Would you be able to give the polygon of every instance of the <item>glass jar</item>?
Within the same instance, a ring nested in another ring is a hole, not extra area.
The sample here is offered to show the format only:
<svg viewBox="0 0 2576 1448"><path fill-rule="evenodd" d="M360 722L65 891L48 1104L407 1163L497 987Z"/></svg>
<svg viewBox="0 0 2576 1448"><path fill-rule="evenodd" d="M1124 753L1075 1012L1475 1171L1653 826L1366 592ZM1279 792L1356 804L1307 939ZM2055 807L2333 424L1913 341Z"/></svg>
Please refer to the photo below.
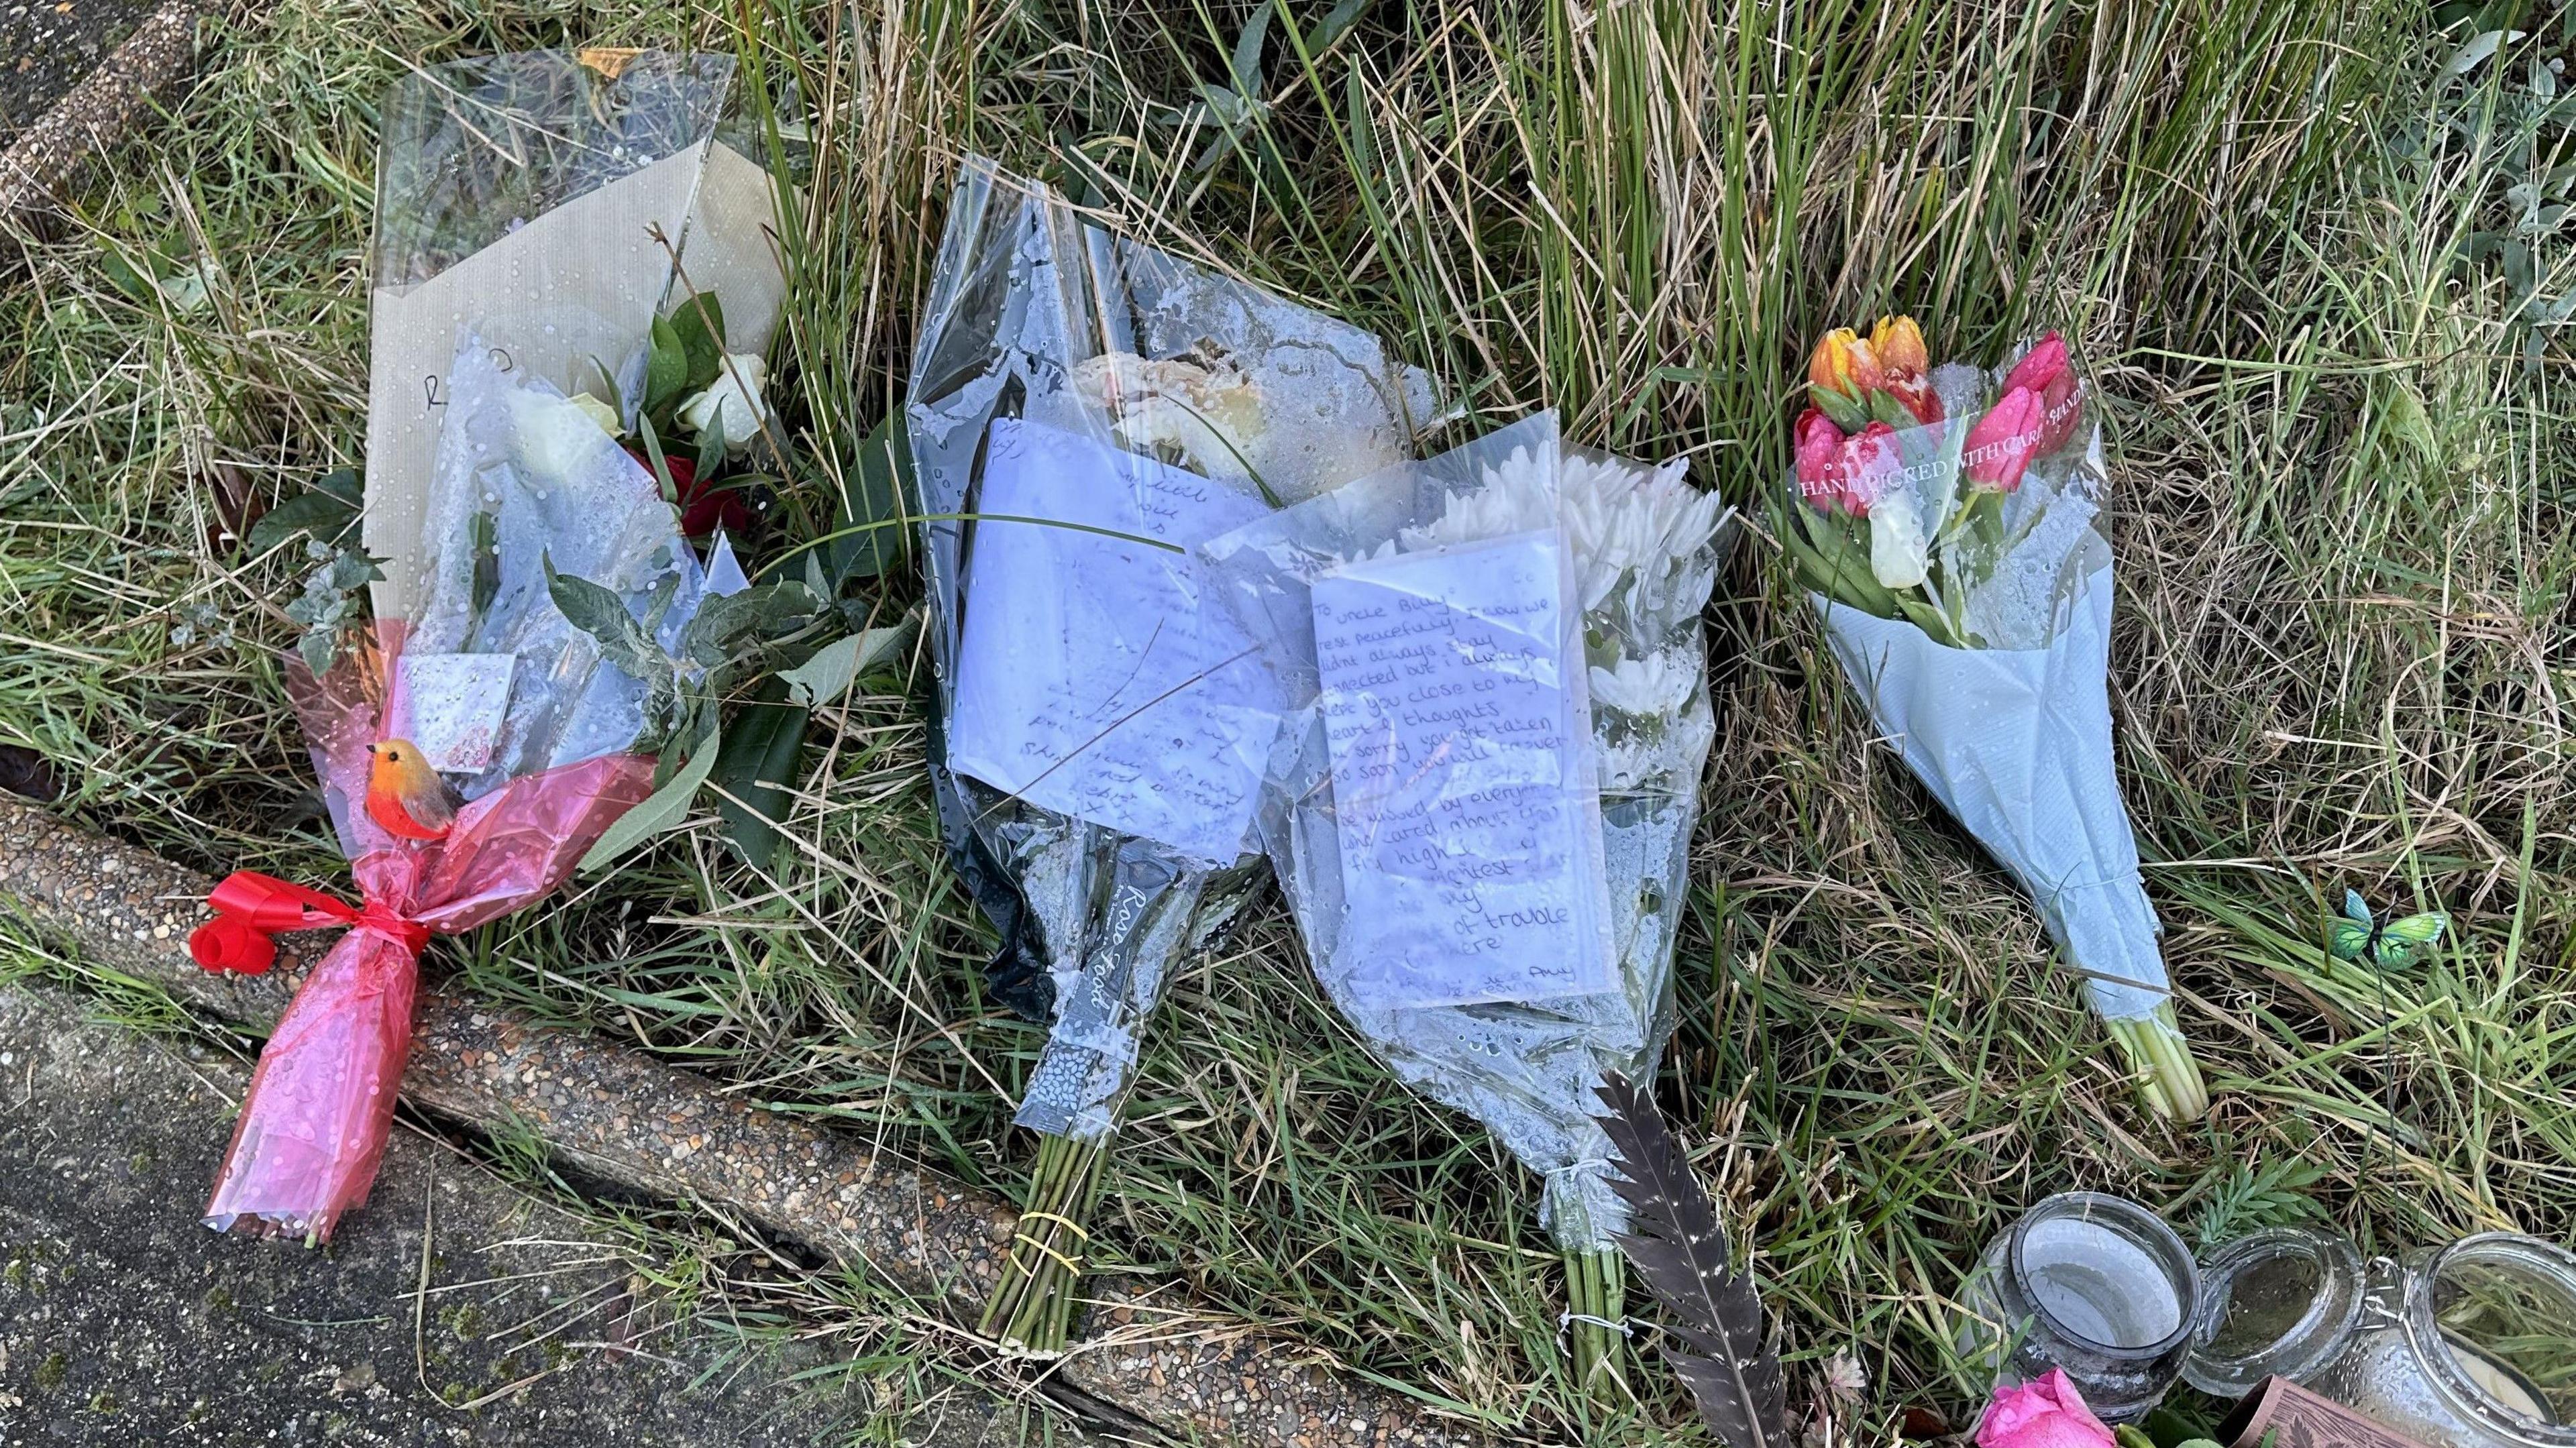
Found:
<svg viewBox="0 0 2576 1448"><path fill-rule="evenodd" d="M2103 1194L2077 1192L2045 1198L1990 1244L1965 1294L1969 1311L1960 1346L2005 1385L2040 1377L2053 1368L2065 1371L2094 1413L2110 1423L2136 1420L2155 1406L2178 1377L2197 1314L2198 1273L2188 1248L2159 1217L2136 1203Z"/></svg>
<svg viewBox="0 0 2576 1448"><path fill-rule="evenodd" d="M2495 1232L2365 1266L2350 1241L2300 1229L2272 1229L2224 1245L2206 1262L2184 1375L2214 1396L2238 1397L2275 1373L2435 1448L2576 1448L2576 1252L2532 1237Z"/></svg>

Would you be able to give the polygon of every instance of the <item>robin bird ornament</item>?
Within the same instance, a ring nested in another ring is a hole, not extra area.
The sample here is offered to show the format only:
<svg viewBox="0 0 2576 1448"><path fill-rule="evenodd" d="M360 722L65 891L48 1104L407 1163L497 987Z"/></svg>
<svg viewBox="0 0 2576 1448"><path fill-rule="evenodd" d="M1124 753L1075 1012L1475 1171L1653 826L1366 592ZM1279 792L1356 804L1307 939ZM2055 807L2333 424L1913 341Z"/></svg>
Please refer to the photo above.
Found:
<svg viewBox="0 0 2576 1448"><path fill-rule="evenodd" d="M369 745L372 766L364 804L369 817L388 833L402 839L427 842L445 838L452 829L461 798L429 764L417 746L405 739L391 739Z"/></svg>

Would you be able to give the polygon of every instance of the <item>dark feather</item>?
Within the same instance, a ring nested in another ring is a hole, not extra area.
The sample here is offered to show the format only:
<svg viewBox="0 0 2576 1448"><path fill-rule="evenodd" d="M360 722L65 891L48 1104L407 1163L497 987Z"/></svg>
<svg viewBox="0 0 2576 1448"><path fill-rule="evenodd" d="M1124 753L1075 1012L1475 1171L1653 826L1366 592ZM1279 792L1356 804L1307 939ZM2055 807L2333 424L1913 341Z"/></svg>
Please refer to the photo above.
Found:
<svg viewBox="0 0 2576 1448"><path fill-rule="evenodd" d="M1780 1362L1768 1345L1759 1298L1745 1275L1732 1270L1729 1240L1714 1203L1690 1170L1657 1109L1623 1078L1613 1074L1597 1091L1608 1112L1600 1118L1621 1170L1610 1183L1632 1211L1631 1231L1615 1238L1639 1278L1677 1320L1665 1330L1692 1351L1666 1350L1677 1372L1690 1389L1702 1417L1729 1448L1786 1448L1784 1379Z"/></svg>

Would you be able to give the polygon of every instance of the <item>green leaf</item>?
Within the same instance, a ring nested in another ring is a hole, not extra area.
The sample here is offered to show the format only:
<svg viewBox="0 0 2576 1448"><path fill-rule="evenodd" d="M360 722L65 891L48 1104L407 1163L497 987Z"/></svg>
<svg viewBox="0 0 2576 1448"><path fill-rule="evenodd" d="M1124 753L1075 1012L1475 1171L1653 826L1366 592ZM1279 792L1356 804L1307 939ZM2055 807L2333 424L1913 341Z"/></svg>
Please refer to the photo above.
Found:
<svg viewBox="0 0 2576 1448"><path fill-rule="evenodd" d="M791 807L790 787L795 783L810 712L787 701L788 686L783 676L771 676L739 715L727 734L712 777L719 792L717 810L726 823L730 839L745 861L764 871L773 871L784 839L778 826Z"/></svg>
<svg viewBox="0 0 2576 1448"><path fill-rule="evenodd" d="M360 520L362 495L355 469L337 469L318 478L310 490L279 503L251 526L245 540L252 554L262 554L302 533L330 547L339 548L349 541Z"/></svg>
<svg viewBox="0 0 2576 1448"><path fill-rule="evenodd" d="M717 486L716 480L726 456L727 442L722 408L711 410L706 427L696 435L695 478L706 480L710 488Z"/></svg>
<svg viewBox="0 0 2576 1448"><path fill-rule="evenodd" d="M120 245L110 243L102 248L102 268L113 286L131 301L148 305L157 299L157 286L154 278L147 275L130 260Z"/></svg>
<svg viewBox="0 0 2576 1448"><path fill-rule="evenodd" d="M901 565L909 544L909 529L904 525L906 502L913 490L912 456L902 411L892 410L861 443L854 467L844 473L831 538L819 547L834 594L851 581L877 577Z"/></svg>
<svg viewBox="0 0 2576 1448"><path fill-rule="evenodd" d="M579 863L578 870L588 874L602 869L649 840L684 824L694 797L714 767L720 752L718 732L711 728L691 747L687 764L652 793L610 825Z"/></svg>
<svg viewBox="0 0 2576 1448"><path fill-rule="evenodd" d="M855 681L888 666L901 656L917 628L917 613L894 624L845 635L825 645L799 667L781 671L778 677L786 682L790 702L809 710L831 704L847 691Z"/></svg>
<svg viewBox="0 0 2576 1448"><path fill-rule="evenodd" d="M334 628L316 628L307 631L298 637L296 648L312 675L317 679L329 673L338 651L338 630Z"/></svg>
<svg viewBox="0 0 2576 1448"><path fill-rule="evenodd" d="M656 317L651 324L644 408L644 412L656 412L686 389L689 375L687 351L670 319Z"/></svg>
<svg viewBox="0 0 2576 1448"><path fill-rule="evenodd" d="M1872 421L1881 422L1900 432L1905 432L1922 426L1921 421L1911 413L1899 399L1889 392L1872 390L1866 400Z"/></svg>
<svg viewBox="0 0 2576 1448"><path fill-rule="evenodd" d="M487 613L498 592L501 578L494 515L485 511L477 511L470 518L470 536L473 558L471 609L473 618L479 622Z"/></svg>
<svg viewBox="0 0 2576 1448"><path fill-rule="evenodd" d="M671 316L671 326L684 354L685 368L683 390L692 391L711 386L721 371L724 355L724 324L720 300L713 293L698 293L681 301Z"/></svg>
<svg viewBox="0 0 2576 1448"><path fill-rule="evenodd" d="M649 637L614 591L580 576L557 572L549 555L542 560L551 600L573 626L590 635L599 645L602 655L640 682L652 683L672 673L670 660Z"/></svg>
<svg viewBox="0 0 2576 1448"><path fill-rule="evenodd" d="M1372 0L1339 0L1318 23L1307 39L1313 52L1319 55L1330 48L1359 21Z"/></svg>
<svg viewBox="0 0 2576 1448"><path fill-rule="evenodd" d="M1259 97L1263 91L1261 70L1268 29L1275 7L1270 2L1257 4L1240 32L1231 57L1230 69L1234 91L1246 98Z"/></svg>
<svg viewBox="0 0 2576 1448"><path fill-rule="evenodd" d="M752 643L791 634L807 626L823 609L823 602L799 581L789 580L760 585L726 596L707 598L680 636L679 651L698 666L711 669L728 662Z"/></svg>
<svg viewBox="0 0 2576 1448"><path fill-rule="evenodd" d="M1871 419L1867 409L1861 402L1832 389L1811 386L1808 390L1812 402L1846 434L1855 434L1863 430Z"/></svg>
<svg viewBox="0 0 2576 1448"><path fill-rule="evenodd" d="M658 433L649 415L640 411L636 419L640 438L647 454L649 469L655 476L660 493L665 501L677 505L679 500L677 485L671 474L665 452L660 442Z"/></svg>

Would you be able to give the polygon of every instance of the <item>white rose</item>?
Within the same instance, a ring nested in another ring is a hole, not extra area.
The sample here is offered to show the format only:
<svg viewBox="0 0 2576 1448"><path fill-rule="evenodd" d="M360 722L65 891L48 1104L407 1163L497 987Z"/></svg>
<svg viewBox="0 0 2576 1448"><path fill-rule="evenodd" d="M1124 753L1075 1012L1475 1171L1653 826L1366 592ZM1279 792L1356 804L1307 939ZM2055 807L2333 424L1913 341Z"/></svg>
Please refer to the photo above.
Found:
<svg viewBox="0 0 2576 1448"><path fill-rule="evenodd" d="M508 396L515 437L515 449L520 462L533 476L568 484L595 464L595 456L604 449L615 450L613 435L597 419L606 406L587 396L569 399L519 389Z"/></svg>
<svg viewBox="0 0 2576 1448"><path fill-rule="evenodd" d="M767 414L760 391L765 379L765 362L759 354L740 353L728 355L712 386L681 403L677 420L694 433L703 434L713 425L720 423L727 452L739 452L758 436Z"/></svg>
<svg viewBox="0 0 2576 1448"><path fill-rule="evenodd" d="M621 432L623 424L622 416L616 407L586 392L576 394L569 399L572 405L594 420L604 432L614 438Z"/></svg>

